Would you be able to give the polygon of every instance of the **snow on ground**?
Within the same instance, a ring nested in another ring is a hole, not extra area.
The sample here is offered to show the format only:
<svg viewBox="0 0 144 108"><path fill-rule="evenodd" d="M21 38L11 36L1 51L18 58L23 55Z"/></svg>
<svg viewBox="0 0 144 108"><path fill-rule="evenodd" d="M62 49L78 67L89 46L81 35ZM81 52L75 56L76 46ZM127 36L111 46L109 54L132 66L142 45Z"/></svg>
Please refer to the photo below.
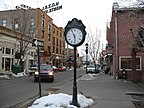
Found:
<svg viewBox="0 0 144 108"><path fill-rule="evenodd" d="M11 72L9 73L5 73L7 74L1 73L0 75L0 79L8 79L8 80L12 78L13 77L17 77L15 78L20 77L28 76L27 75L25 72L17 73L17 75Z"/></svg>
<svg viewBox="0 0 144 108"><path fill-rule="evenodd" d="M28 75L24 72L20 72L22 73L17 73L17 75L15 74L12 75L15 77L21 77L26 76Z"/></svg>
<svg viewBox="0 0 144 108"><path fill-rule="evenodd" d="M64 94L65 93L61 93L57 94L53 94L46 96L44 96L38 99L33 102L32 106L28 107L29 108L78 108L75 106L70 104L72 100L72 95ZM88 98L87 99L84 95L78 94L78 103L80 104L80 108L84 108L89 106L93 104L94 102L92 99Z"/></svg>
<svg viewBox="0 0 144 108"><path fill-rule="evenodd" d="M72 100L72 95L64 94L65 93L61 93L57 94L51 94L47 96L44 96L38 99L33 102L32 106L28 107L29 108L77 108L77 107L70 104ZM78 103L80 104L80 108L85 108L93 104L94 102L94 100L86 97L83 95L82 94L78 94ZM84 75L80 78L77 80L93 80L97 78L95 78L96 74L86 74Z"/></svg>
<svg viewBox="0 0 144 108"><path fill-rule="evenodd" d="M7 75L0 75L0 79L9 79L11 78Z"/></svg>
<svg viewBox="0 0 144 108"><path fill-rule="evenodd" d="M84 75L76 80L79 80L77 81L82 80L95 80L97 78L95 76L98 74L86 74Z"/></svg>

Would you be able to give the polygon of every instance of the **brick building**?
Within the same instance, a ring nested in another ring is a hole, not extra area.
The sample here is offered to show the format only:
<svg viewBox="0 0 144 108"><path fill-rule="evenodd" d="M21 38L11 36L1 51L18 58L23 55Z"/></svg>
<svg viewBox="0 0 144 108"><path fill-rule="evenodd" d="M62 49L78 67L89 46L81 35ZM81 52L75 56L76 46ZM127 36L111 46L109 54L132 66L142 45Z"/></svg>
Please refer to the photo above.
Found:
<svg viewBox="0 0 144 108"><path fill-rule="evenodd" d="M108 43L106 47L106 50L112 52L109 54L107 54L107 58L109 62L111 70L112 71L115 78L121 78L122 76L122 72L123 68L125 68L127 73L127 80L137 81L135 82L143 81L144 77L144 55L143 51L136 42L135 36L138 36L139 29L144 25L144 8L140 7L132 7L128 8L124 7L118 7L120 6L116 3L113 4L112 15L110 25L110 27L107 27L107 39ZM134 63L132 60L132 53L135 48L137 49L135 57L135 65L136 66L132 65ZM135 71L132 69L135 68Z"/></svg>
<svg viewBox="0 0 144 108"><path fill-rule="evenodd" d="M59 63L63 65L63 63L65 59L65 47L64 30L62 27L58 27L53 23L53 19L50 17L44 12L40 9L39 8L35 9L22 9L10 10L0 11L0 25L10 29L14 31L21 33L19 34L24 34L31 37L31 39L36 38L37 38L44 41L44 48L41 48L41 58L40 56L41 62L45 62L49 63L53 65L56 65L56 57L59 58Z"/></svg>

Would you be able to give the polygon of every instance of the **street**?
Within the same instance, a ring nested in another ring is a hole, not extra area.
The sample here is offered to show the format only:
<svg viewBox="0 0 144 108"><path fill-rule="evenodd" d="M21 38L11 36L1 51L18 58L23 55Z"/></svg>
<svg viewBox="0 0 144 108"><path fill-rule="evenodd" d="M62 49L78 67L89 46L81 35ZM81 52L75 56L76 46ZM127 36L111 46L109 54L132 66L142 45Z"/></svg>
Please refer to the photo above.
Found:
<svg viewBox="0 0 144 108"><path fill-rule="evenodd" d="M17 104L22 103L30 99L37 98L39 97L39 86L37 82L34 82L34 78L32 77L21 77L23 78L18 78L7 80L1 80L0 83L0 108L7 108L9 107L14 108ZM59 72L55 73L55 81L53 83L43 82L41 83L42 89L42 95L45 95L49 93L54 91L50 88L52 87L59 86L64 84L68 82L73 80L73 70L66 70L68 71ZM83 74L85 74L85 70L77 70L77 77L79 77Z"/></svg>

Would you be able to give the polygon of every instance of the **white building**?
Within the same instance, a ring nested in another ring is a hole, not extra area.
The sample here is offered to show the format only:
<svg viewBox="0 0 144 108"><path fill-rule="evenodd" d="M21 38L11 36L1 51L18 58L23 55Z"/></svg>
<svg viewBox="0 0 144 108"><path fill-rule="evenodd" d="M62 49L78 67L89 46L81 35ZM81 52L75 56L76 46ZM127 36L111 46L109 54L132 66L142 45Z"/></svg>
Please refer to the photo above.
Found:
<svg viewBox="0 0 144 108"><path fill-rule="evenodd" d="M0 72L11 72L14 64L19 64L19 59L16 59L15 56L16 52L19 51L20 45L20 43L16 37L15 32L10 29L6 28L2 26L0 26ZM24 69L27 71L30 65L34 60L34 53L36 52L36 48L33 48L31 44L31 42L26 48L26 52L24 52L24 56L23 60L24 64Z"/></svg>

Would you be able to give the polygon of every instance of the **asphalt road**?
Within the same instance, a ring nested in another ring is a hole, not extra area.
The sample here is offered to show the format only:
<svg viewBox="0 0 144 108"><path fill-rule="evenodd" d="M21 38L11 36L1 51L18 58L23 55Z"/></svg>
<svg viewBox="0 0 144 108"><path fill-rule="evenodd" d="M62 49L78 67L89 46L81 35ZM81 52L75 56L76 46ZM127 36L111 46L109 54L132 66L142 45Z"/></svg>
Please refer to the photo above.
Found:
<svg viewBox="0 0 144 108"><path fill-rule="evenodd" d="M35 82L33 77L23 77L21 78L16 78L8 80L1 80L0 83L0 108L12 108L16 107L16 105L20 104L30 99L39 97L39 83ZM55 73L55 81L53 83L43 82L41 84L42 91L42 95L45 95L52 91L51 87L60 86L68 82L69 81L73 80L73 70L66 70L68 71L60 72ZM77 70L77 77L79 77L83 74L85 74L85 71L83 70Z"/></svg>

